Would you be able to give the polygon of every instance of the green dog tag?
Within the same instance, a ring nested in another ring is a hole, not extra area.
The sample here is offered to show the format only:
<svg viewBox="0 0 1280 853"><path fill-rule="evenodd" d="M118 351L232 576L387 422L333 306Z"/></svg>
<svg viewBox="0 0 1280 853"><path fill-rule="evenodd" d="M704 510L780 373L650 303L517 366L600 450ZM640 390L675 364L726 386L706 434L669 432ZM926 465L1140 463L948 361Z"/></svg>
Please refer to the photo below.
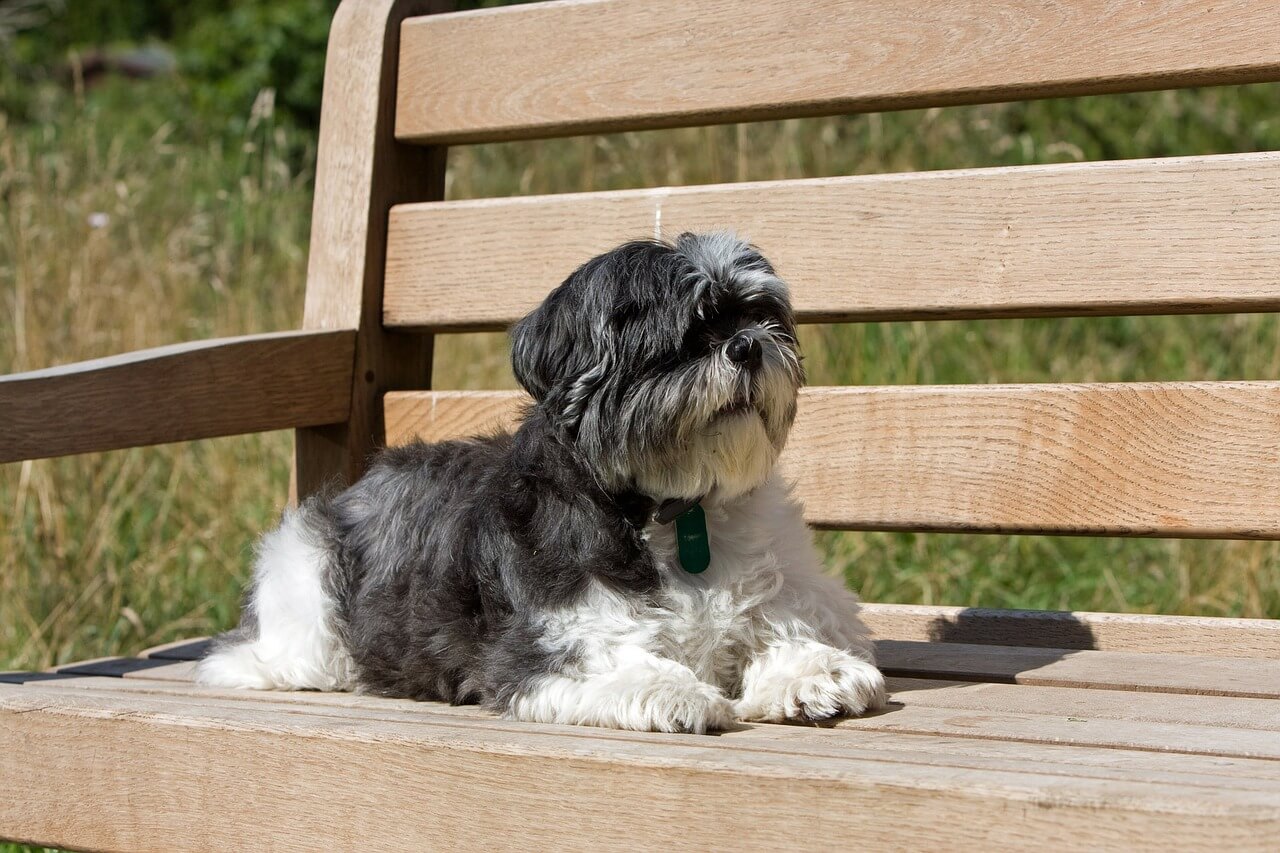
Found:
<svg viewBox="0 0 1280 853"><path fill-rule="evenodd" d="M683 569L690 574L702 573L708 567L710 560L710 548L704 512L700 505L696 503L674 519L679 560Z"/></svg>

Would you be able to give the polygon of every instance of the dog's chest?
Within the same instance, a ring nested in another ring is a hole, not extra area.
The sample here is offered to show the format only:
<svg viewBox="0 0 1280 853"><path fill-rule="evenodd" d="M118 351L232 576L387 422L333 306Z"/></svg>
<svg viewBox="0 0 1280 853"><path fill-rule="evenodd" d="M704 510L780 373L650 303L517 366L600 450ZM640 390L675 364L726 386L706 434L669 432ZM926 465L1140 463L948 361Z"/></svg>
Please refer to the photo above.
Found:
<svg viewBox="0 0 1280 853"><path fill-rule="evenodd" d="M673 525L650 527L647 540L662 575L662 589L658 597L658 606L651 615L657 652L686 664L702 677L722 683L735 681L758 641L762 620L761 608L777 595L784 580L773 544L750 520L749 513L711 510L706 514L711 563L703 573L689 573L681 566Z"/></svg>

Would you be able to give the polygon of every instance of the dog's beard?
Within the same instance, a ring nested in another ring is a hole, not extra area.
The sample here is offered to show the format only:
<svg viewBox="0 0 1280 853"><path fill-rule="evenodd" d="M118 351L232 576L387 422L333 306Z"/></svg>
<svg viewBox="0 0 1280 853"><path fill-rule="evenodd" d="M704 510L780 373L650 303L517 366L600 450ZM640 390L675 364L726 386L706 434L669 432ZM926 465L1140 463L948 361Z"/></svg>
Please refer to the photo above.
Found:
<svg viewBox="0 0 1280 853"><path fill-rule="evenodd" d="M656 454L644 460L633 473L636 486L643 493L659 499L670 497L703 497L713 501L730 499L749 492L766 480L777 458L778 450L769 437L762 419L754 412L747 411L723 416L693 433L685 446L663 454Z"/></svg>
<svg viewBox="0 0 1280 853"><path fill-rule="evenodd" d="M722 350L667 374L637 382L624 393L622 403L612 416L596 406L585 419L580 439L594 433L595 441L588 440L614 488L630 485L654 499L703 497L712 501L727 500L748 493L767 480L785 443L795 415L797 391L803 377L795 347L787 334L767 325L757 330L762 349L761 365L752 371L730 361Z"/></svg>

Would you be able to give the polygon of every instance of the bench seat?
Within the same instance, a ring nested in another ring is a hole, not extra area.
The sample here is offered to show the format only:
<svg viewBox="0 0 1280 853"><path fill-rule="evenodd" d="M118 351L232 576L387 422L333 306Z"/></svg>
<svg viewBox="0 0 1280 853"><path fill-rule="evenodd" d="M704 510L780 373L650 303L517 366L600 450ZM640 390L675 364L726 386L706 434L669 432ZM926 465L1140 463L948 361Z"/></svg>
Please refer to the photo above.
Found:
<svg viewBox="0 0 1280 853"><path fill-rule="evenodd" d="M477 708L345 694L232 691L201 688L191 682L195 662L208 646L202 639L171 644L130 657L91 661L46 672L0 675L0 755L22 758L24 784L0 801L0 819L22 837L106 849L224 849L243 846L293 848L323 837L337 850L358 844L376 847L670 847L680 849L969 845L1012 849L1051 836L1066 849L1123 844L1127 849L1214 846L1263 850L1280 833L1280 663L1275 622L1155 617L1150 635L1185 642L1203 636L1201 655L1125 650L1125 635L1142 648L1142 616L1052 614L869 605L868 620L882 636L877 651L890 680L892 702L884 713L818 726L748 724L717 736L696 737L507 722ZM1027 628L1051 634L1054 623L1112 627L1057 634L1065 641L1093 635L1104 650L991 644L982 640ZM919 640L925 625L941 626L972 643ZM1215 626L1232 638L1228 654L1212 648Z"/></svg>

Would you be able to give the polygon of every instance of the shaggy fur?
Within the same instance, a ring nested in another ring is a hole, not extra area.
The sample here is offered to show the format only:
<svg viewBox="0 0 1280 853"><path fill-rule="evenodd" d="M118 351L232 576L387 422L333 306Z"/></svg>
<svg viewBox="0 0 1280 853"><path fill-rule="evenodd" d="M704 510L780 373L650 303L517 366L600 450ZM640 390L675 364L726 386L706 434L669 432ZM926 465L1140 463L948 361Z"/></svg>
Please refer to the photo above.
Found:
<svg viewBox="0 0 1280 853"><path fill-rule="evenodd" d="M730 234L684 235L672 242L630 242L583 265L512 331L515 375L535 400L512 435L384 449L361 480L340 494L311 498L262 541L243 625L220 640L198 671L204 684L253 688L361 690L384 695L482 704L515 719L697 733L745 720L815 720L880 707L886 696L853 595L823 575L798 506L773 468L795 415L802 375L788 293L770 265L755 249ZM672 525L655 521L657 507L676 499L700 499L709 529L711 564L703 574L687 574L679 564Z"/></svg>

